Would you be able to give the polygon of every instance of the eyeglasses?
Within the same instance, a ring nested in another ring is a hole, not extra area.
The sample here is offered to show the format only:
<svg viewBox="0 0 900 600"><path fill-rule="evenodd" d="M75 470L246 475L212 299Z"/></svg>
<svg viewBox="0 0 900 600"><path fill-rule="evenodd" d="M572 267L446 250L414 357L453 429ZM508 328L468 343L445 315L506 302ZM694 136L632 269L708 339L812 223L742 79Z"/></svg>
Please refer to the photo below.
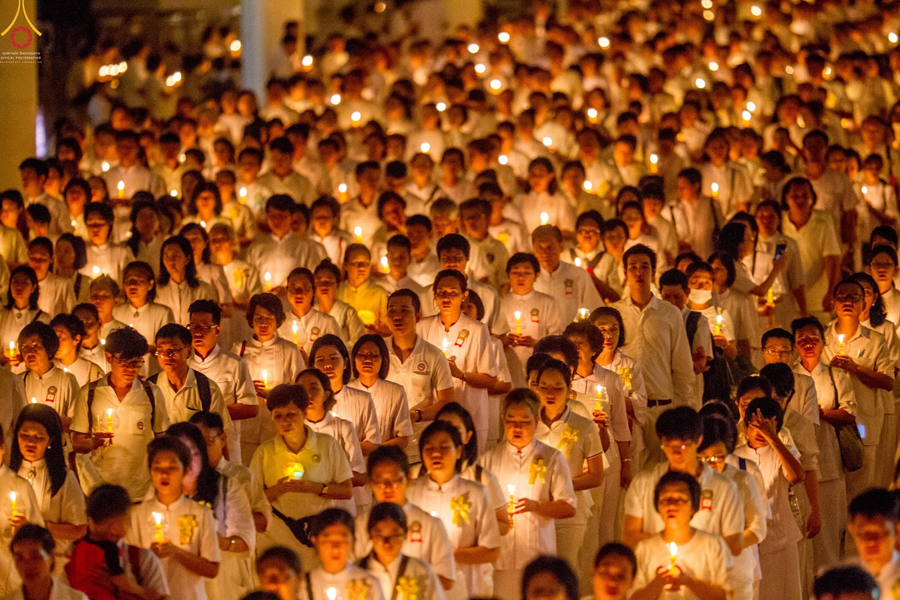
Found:
<svg viewBox="0 0 900 600"><path fill-rule="evenodd" d="M124 360L118 357L113 357L113 361L119 363L123 368L130 369L140 369L145 363L145 358L139 358Z"/></svg>
<svg viewBox="0 0 900 600"><path fill-rule="evenodd" d="M847 293L835 295L835 301L840 302L848 302L855 303L863 301L863 295L856 293Z"/></svg>
<svg viewBox="0 0 900 600"><path fill-rule="evenodd" d="M700 457L701 461L708 464L717 464L726 462L726 457L710 456L708 457Z"/></svg>
<svg viewBox="0 0 900 600"><path fill-rule="evenodd" d="M783 350L771 348L763 349L763 353L772 356L782 357L784 356L788 356L793 352L790 350Z"/></svg>
<svg viewBox="0 0 900 600"><path fill-rule="evenodd" d="M194 332L205 334L211 330L216 329L219 325L209 325L189 324L188 329Z"/></svg>
<svg viewBox="0 0 900 600"><path fill-rule="evenodd" d="M39 344L30 344L28 345L20 346L20 353L22 354L37 353L45 349L43 345Z"/></svg>
<svg viewBox="0 0 900 600"><path fill-rule="evenodd" d="M180 355L187 347L180 347L182 348L162 349L158 349L155 353L157 357L163 358L173 358Z"/></svg>
<svg viewBox="0 0 900 600"><path fill-rule="evenodd" d="M388 536L372 535L370 536L371 540L378 543L387 544L394 542L399 542L405 539L406 535L401 533L393 535Z"/></svg>
<svg viewBox="0 0 900 600"><path fill-rule="evenodd" d="M385 480L371 481L372 487L383 488L392 488L397 487L404 483L404 479L383 479Z"/></svg>

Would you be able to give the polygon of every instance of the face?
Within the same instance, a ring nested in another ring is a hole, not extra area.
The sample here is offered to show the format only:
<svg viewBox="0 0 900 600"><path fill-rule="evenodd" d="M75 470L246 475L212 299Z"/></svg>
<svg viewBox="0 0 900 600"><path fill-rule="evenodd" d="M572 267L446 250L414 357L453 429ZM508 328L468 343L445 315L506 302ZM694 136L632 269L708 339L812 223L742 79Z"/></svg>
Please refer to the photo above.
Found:
<svg viewBox="0 0 900 600"><path fill-rule="evenodd" d="M593 221L584 219L576 231L576 237L579 247L584 250L593 250L599 245L600 239L600 228L598 224Z"/></svg>
<svg viewBox="0 0 900 600"><path fill-rule="evenodd" d="M460 272L465 272L468 259L462 250L453 248L451 249L445 249L440 253L439 258L442 270L446 269L459 271Z"/></svg>
<svg viewBox="0 0 900 600"><path fill-rule="evenodd" d="M288 300L295 311L299 313L305 314L310 310L313 299L314 287L309 278L303 275L296 275L288 279L287 288Z"/></svg>
<svg viewBox="0 0 900 600"><path fill-rule="evenodd" d="M523 405L511 405L506 411L504 417L504 430L507 441L516 447L523 447L529 443L533 439L536 427L536 418L532 413L528 406Z"/></svg>
<svg viewBox="0 0 900 600"><path fill-rule="evenodd" d="M168 372L180 369L186 365L191 353L191 346L183 343L180 339L174 338L157 338L156 343L157 347L156 354L162 369Z"/></svg>
<svg viewBox="0 0 900 600"><path fill-rule="evenodd" d="M195 313L190 315L189 329L191 330L193 347L200 352L206 352L212 349L215 345L221 328L213 320L212 314L208 313Z"/></svg>
<svg viewBox="0 0 900 600"><path fill-rule="evenodd" d="M758 209L755 218L761 232L768 237L774 234L777 230L779 220L777 212L771 207L767 206L763 206Z"/></svg>
<svg viewBox="0 0 900 600"><path fill-rule="evenodd" d="M273 557L257 564L257 572L261 589L278 595L281 600L294 600L297 596L299 585L299 573L295 572L286 562L277 557Z"/></svg>
<svg viewBox="0 0 900 600"><path fill-rule="evenodd" d="M352 285L358 286L368 278L371 272L371 260L370 256L362 252L357 252L345 258L344 267L347 273L348 282Z"/></svg>
<svg viewBox="0 0 900 600"><path fill-rule="evenodd" d="M150 473L154 488L156 489L158 494L167 492L180 493L183 479L186 473L186 466L182 464L175 453L170 451L161 451L156 454L150 466Z"/></svg>
<svg viewBox="0 0 900 600"><path fill-rule="evenodd" d="M891 282L898 271L898 269L893 260L888 254L880 253L871 257L868 270L870 275L879 283L884 283Z"/></svg>
<svg viewBox="0 0 900 600"><path fill-rule="evenodd" d="M150 238L156 235L159 231L159 220L157 214L153 209L145 208L138 212L134 222L135 228L142 237L146 238Z"/></svg>
<svg viewBox="0 0 900 600"><path fill-rule="evenodd" d="M136 302L134 301L144 302L148 294L155 284L153 280L147 277L146 273L138 269L132 269L125 273L124 284L125 294L129 301Z"/></svg>
<svg viewBox="0 0 900 600"><path fill-rule="evenodd" d="M824 342L818 330L811 326L798 329L795 335L796 343L796 349L801 359L805 359L818 361L820 355L824 348Z"/></svg>
<svg viewBox="0 0 900 600"><path fill-rule="evenodd" d="M45 454L50 442L50 437L45 427L37 422L26 421L19 430L17 437L20 451L24 459L30 462L35 462L44 458Z"/></svg>
<svg viewBox="0 0 900 600"><path fill-rule="evenodd" d="M369 531L370 538L376 555L383 563L388 564L398 557L406 537L406 533L397 522L391 519L386 519L374 525Z"/></svg>
<svg viewBox="0 0 900 600"><path fill-rule="evenodd" d="M50 579L53 566L53 556L45 550L39 542L31 540L26 540L16 543L12 550L13 557L16 569L24 582L30 582Z"/></svg>
<svg viewBox="0 0 900 600"><path fill-rule="evenodd" d="M52 260L51 254L46 248L38 246L34 246L28 250L28 263L35 271L40 281L47 276Z"/></svg>
<svg viewBox="0 0 900 600"><path fill-rule="evenodd" d="M550 183L553 179L553 174L550 172L543 166L537 165L539 166L533 166L528 169L528 183L533 192L540 193L546 192Z"/></svg>
<svg viewBox="0 0 900 600"><path fill-rule="evenodd" d="M689 523L693 513L692 508L692 500L689 488L684 482L666 484L660 492L657 503L657 510L665 523L682 524Z"/></svg>
<svg viewBox="0 0 900 600"><path fill-rule="evenodd" d="M325 374L331 381L333 386L342 382L342 378L345 367L345 362L343 357L339 350L333 346L321 346L315 356L313 367Z"/></svg>
<svg viewBox="0 0 900 600"><path fill-rule="evenodd" d="M216 467L224 455L224 450L226 443L226 438L223 431L211 429L202 425L197 425L206 442L206 448L210 466Z"/></svg>
<svg viewBox="0 0 900 600"><path fill-rule="evenodd" d="M850 284L844 284L836 287L834 293L835 307L835 311L838 317L845 317L853 319L858 319L863 309L864 303L864 296L863 292L858 285Z"/></svg>
<svg viewBox="0 0 900 600"><path fill-rule="evenodd" d="M22 211L14 201L8 200L3 200L0 204L0 221L7 227L15 228L17 225L19 217Z"/></svg>
<svg viewBox="0 0 900 600"><path fill-rule="evenodd" d="M612 351L616 349L619 341L620 333L620 327L618 321L614 316L602 315L596 319L596 325L603 337L604 350Z"/></svg>
<svg viewBox="0 0 900 600"><path fill-rule="evenodd" d="M515 265L511 268L508 275L510 283L510 287L513 292L517 294L522 295L529 293L533 288L536 278L536 274L533 265L524 262Z"/></svg>
<svg viewBox="0 0 900 600"><path fill-rule="evenodd" d="M311 221L312 227L316 234L322 237L324 237L330 234L334 226L334 217L331 209L326 206L318 206L311 211Z"/></svg>
<svg viewBox="0 0 900 600"><path fill-rule="evenodd" d="M387 250L387 257L389 267L402 273L406 273L411 261L410 251L404 247L394 246L390 246Z"/></svg>
<svg viewBox="0 0 900 600"><path fill-rule="evenodd" d="M434 285L434 294L435 300L441 313L446 314L460 314L463 302L467 299L469 293L463 292L459 281L455 278L446 276Z"/></svg>
<svg viewBox="0 0 900 600"><path fill-rule="evenodd" d="M137 376L145 361L142 357L123 359L120 355L114 356L107 352L106 358L110 365L112 376L116 379L130 385Z"/></svg>
<svg viewBox="0 0 900 600"><path fill-rule="evenodd" d="M861 559L866 562L879 562L889 561L894 549L897 533L897 524L882 516L866 517L857 514L848 525L848 529L853 537Z"/></svg>
<svg viewBox="0 0 900 600"><path fill-rule="evenodd" d="M426 227L419 225L412 225L407 227L407 234L413 249L420 249L426 246L430 240L430 233Z"/></svg>
<svg viewBox="0 0 900 600"><path fill-rule="evenodd" d="M314 278L315 284L315 294L317 298L335 298L338 282L332 273L325 271L321 272L316 274Z"/></svg>
<svg viewBox="0 0 900 600"><path fill-rule="evenodd" d="M182 277L186 270L187 266L194 258L185 254L181 247L176 244L167 244L162 251L162 262L170 274L180 274Z"/></svg>
<svg viewBox="0 0 900 600"><path fill-rule="evenodd" d="M75 261L75 250L71 243L67 241L59 241L56 246L54 257L55 263L57 270L65 270L74 269Z"/></svg>
<svg viewBox="0 0 900 600"><path fill-rule="evenodd" d="M525 590L525 596L526 600L565 600L567 597L566 589L557 577L553 573L548 571L539 573L532 577L529 581Z"/></svg>
<svg viewBox="0 0 900 600"><path fill-rule="evenodd" d="M727 449L724 443L720 442L716 442L698 453L699 458L712 468L720 473L724 471L725 465L725 460L728 455Z"/></svg>
<svg viewBox="0 0 900 600"><path fill-rule="evenodd" d="M59 325L53 327L59 341L59 348L55 357L57 358L71 354L73 352L77 351L78 345L81 341L81 336L72 336L68 329Z"/></svg>
<svg viewBox="0 0 900 600"><path fill-rule="evenodd" d="M805 183L799 183L791 186L786 195L787 204L791 213L798 214L808 214L811 210L813 205L813 201L811 189L809 185Z"/></svg>
<svg viewBox="0 0 900 600"><path fill-rule="evenodd" d="M95 245L101 245L107 243L110 228L110 224L96 213L92 213L86 217L85 222L89 237L89 241Z"/></svg>
<svg viewBox="0 0 900 600"><path fill-rule="evenodd" d="M537 391L543 407L553 410L558 410L566 405L569 388L562 374L554 370L548 370L543 372L538 381Z"/></svg>
<svg viewBox="0 0 900 600"><path fill-rule="evenodd" d="M31 279L24 273L18 273L13 276L10 282L10 289L13 297L16 302L21 305L27 304L28 301L36 286L33 284Z"/></svg>
<svg viewBox="0 0 900 600"><path fill-rule="evenodd" d="M422 450L422 458L428 472L432 473L441 472L450 472L454 470L456 463L461 456L462 451L462 447L457 447L449 434L445 432L437 432L430 437L423 445Z"/></svg>
<svg viewBox="0 0 900 600"><path fill-rule="evenodd" d="M714 287L725 288L727 284L728 276L728 271L724 264L718 259L711 262L712 271L711 276Z"/></svg>
<svg viewBox="0 0 900 600"><path fill-rule="evenodd" d="M687 301L687 294L683 288L679 285L666 285L661 287L661 295L663 300L672 304L678 308L683 309Z"/></svg>
<svg viewBox="0 0 900 600"><path fill-rule="evenodd" d="M627 240L627 233L622 227L615 227L603 235L604 243L607 251L615 253L621 253Z"/></svg>
<svg viewBox="0 0 900 600"><path fill-rule="evenodd" d="M35 335L22 339L20 343L19 349L27 368L30 370L41 372L45 370L49 367L50 359L40 337Z"/></svg>
<svg viewBox="0 0 900 600"><path fill-rule="evenodd" d="M273 208L266 209L266 220L273 234L280 236L287 234L291 229L291 211L280 210Z"/></svg>
<svg viewBox="0 0 900 600"><path fill-rule="evenodd" d="M266 341L274 337L277 327L277 320L274 314L264 308L257 306L254 311L252 326L257 338L261 341Z"/></svg>
<svg viewBox="0 0 900 600"><path fill-rule="evenodd" d="M592 577L595 600L624 600L633 583L634 577L632 564L625 557L611 554L603 558L593 570Z"/></svg>
<svg viewBox="0 0 900 600"><path fill-rule="evenodd" d="M377 502L392 502L403 505L405 502L408 480L407 476L396 463L388 462L381 462L372 469L370 484Z"/></svg>
<svg viewBox="0 0 900 600"><path fill-rule="evenodd" d="M353 538L352 533L344 524L333 524L323 529L317 537L313 538L314 545L322 563L327 566L334 565L344 566L348 563Z"/></svg>
<svg viewBox="0 0 900 600"><path fill-rule="evenodd" d="M100 328L100 323L93 315L84 310L80 310L75 313L84 326L88 339L98 335Z"/></svg>
<svg viewBox="0 0 900 600"><path fill-rule="evenodd" d="M551 265L556 263L559 259L562 249L561 243L552 236L543 236L533 241L534 254L541 265Z"/></svg>
<svg viewBox="0 0 900 600"><path fill-rule="evenodd" d="M696 463L696 451L700 440L693 440L671 439L667 438L661 440L661 447L667 458L671 468L675 470L685 471L693 467Z"/></svg>
<svg viewBox="0 0 900 600"><path fill-rule="evenodd" d="M366 342L360 349L356 356L355 362L358 372L362 375L377 377L381 368L382 362L382 355L377 345L372 342Z"/></svg>
<svg viewBox="0 0 900 600"><path fill-rule="evenodd" d="M649 287L653 276L653 269L651 264L650 257L642 254L637 254L629 257L626 267L626 280L629 286L640 288Z"/></svg>
<svg viewBox="0 0 900 600"><path fill-rule="evenodd" d="M489 223L489 218L481 210L473 209L467 209L460 212L461 222L464 233L473 237L482 237L488 229Z"/></svg>

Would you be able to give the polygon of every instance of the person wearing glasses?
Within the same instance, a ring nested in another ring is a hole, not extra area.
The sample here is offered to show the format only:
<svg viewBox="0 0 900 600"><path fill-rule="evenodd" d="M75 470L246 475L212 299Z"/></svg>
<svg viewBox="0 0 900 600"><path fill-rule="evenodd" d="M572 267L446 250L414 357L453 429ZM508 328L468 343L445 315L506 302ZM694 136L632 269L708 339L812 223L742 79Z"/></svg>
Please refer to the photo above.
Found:
<svg viewBox="0 0 900 600"><path fill-rule="evenodd" d="M299 345L277 335L277 330L286 320L283 304L278 297L270 293L260 293L251 297L247 308L246 319L253 332L252 337L242 342L236 342L231 351L245 360L253 378L253 384L260 403L259 415L242 423L241 440L243 456L251 457L258 445L274 437L274 423L264 403L269 391L279 384L292 382L300 371L306 368L306 364Z"/></svg>
<svg viewBox="0 0 900 600"><path fill-rule="evenodd" d="M68 431L74 406L80 387L74 375L63 369L56 366L53 360L59 345L59 341L52 327L39 321L25 326L18 338L18 346L26 370L18 375L24 388L26 400L33 404L38 403L48 405L60 415L64 430Z"/></svg>
<svg viewBox="0 0 900 600"><path fill-rule="evenodd" d="M191 333L193 351L190 362L191 367L219 385L231 420L230 426L226 425L229 455L236 459L241 456L241 421L256 417L259 409L259 403L247 362L239 356L222 348L218 343L220 334L221 310L216 302L209 300L198 300L189 305L189 329Z"/></svg>
<svg viewBox="0 0 900 600"><path fill-rule="evenodd" d="M625 495L625 502L622 541L632 547L663 529L665 524L654 503L654 489L661 476L668 471L681 471L693 476L700 485L703 502L691 521L692 526L708 533L722 536L735 557L743 550L742 539L744 520L742 505L738 490L733 482L711 469L698 458L697 450L702 438L702 423L699 415L693 408L682 406L664 411L655 422L656 432L667 461L646 467L635 476Z"/></svg>
<svg viewBox="0 0 900 600"><path fill-rule="evenodd" d="M150 474L147 468L147 444L156 436L162 435L169 426L165 399L160 389L154 384L138 379L138 374L145 361L144 357L148 351L147 341L133 328L127 327L113 332L106 341L106 359L111 369L107 376L82 388L76 401L71 426L73 446L76 452L89 454L102 480L125 487L134 502L142 501L150 486Z"/></svg>
<svg viewBox="0 0 900 600"><path fill-rule="evenodd" d="M837 318L825 331L825 346L822 357L831 367L844 371L850 378L857 403L857 419L864 449L863 467L847 475L847 495L852 497L875 484L876 457L884 419L882 394L892 392L894 381L894 368L884 336L877 332L862 325L860 319L865 303L865 291L861 284L852 280L844 280L835 286L833 294Z"/></svg>
<svg viewBox="0 0 900 600"><path fill-rule="evenodd" d="M374 506L368 516L367 528L369 537L372 541L372 551L358 562L358 566L365 569L379 581L384 598L394 597L396 590L409 590L408 594L414 594L423 600L441 600L445 598L444 591L431 567L420 559L408 556L402 552L408 532L407 518L402 507L389 501Z"/></svg>
<svg viewBox="0 0 900 600"><path fill-rule="evenodd" d="M335 335L343 339L343 331L335 318L312 307L316 288L313 273L305 267L299 267L292 270L287 278L287 299L291 307L291 313L278 325L278 336L298 346L306 363L309 364L309 354L315 341L319 338L329 334Z"/></svg>
<svg viewBox="0 0 900 600"><path fill-rule="evenodd" d="M804 417L814 425L820 425L819 404L816 397L817 392L815 383L809 375L794 367L794 393L791 403L792 409ZM795 343L794 336L791 332L780 328L774 328L765 332L761 338L764 358L766 365L780 363L791 365Z"/></svg>
<svg viewBox="0 0 900 600"><path fill-rule="evenodd" d="M192 415L198 412L211 412L219 415L226 424L231 423L221 390L218 384L190 367L189 360L192 353L191 332L185 327L176 323L168 323L159 329L155 336L155 354L163 371L148 379L159 387L165 399L168 416L171 424L189 421ZM201 379L206 379L201 390Z"/></svg>

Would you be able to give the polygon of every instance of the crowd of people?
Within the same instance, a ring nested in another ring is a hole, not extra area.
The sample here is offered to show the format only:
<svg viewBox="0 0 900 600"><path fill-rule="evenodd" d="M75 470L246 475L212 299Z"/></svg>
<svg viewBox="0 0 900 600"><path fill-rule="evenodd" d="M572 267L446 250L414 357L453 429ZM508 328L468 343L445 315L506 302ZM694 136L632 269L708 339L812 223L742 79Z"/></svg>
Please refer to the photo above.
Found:
<svg viewBox="0 0 900 600"><path fill-rule="evenodd" d="M114 600L375 600L554 599L841 600L900 597L900 380L900 264L898 258L900 146L899 5L867 2L569 1L564 9L536 0L525 16L444 31L437 0L412 0L341 12L346 28L300 53L295 22L286 24L278 61L262 98L236 84L241 44L230 30L210 29L199 52L177 64L144 41L101 45L65 81L71 114L54 126L50 156L20 162L21 185L0 196L0 598Z"/></svg>

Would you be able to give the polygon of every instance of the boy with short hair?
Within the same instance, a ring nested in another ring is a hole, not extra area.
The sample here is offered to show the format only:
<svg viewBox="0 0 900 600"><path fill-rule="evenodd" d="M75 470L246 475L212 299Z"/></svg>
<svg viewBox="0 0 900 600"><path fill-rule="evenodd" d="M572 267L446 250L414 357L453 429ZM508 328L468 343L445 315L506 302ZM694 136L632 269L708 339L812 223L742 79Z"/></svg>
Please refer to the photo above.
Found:
<svg viewBox="0 0 900 600"><path fill-rule="evenodd" d="M509 255L506 246L490 234L489 228L492 211L492 205L486 200L474 198L462 203L460 207L460 220L463 232L470 242L472 251L469 263L469 271L475 279L499 289L506 281L506 268Z"/></svg>
<svg viewBox="0 0 900 600"><path fill-rule="evenodd" d="M594 600L625 600L637 574L637 561L633 551L626 545L619 543L608 543L602 547L596 555L592 577Z"/></svg>
<svg viewBox="0 0 900 600"><path fill-rule="evenodd" d="M848 531L853 538L859 557L860 565L876 579L884 597L891 597L900 578L900 555L895 551L900 521L900 500L895 492L879 488L872 488L862 493L851 501L849 509Z"/></svg>

